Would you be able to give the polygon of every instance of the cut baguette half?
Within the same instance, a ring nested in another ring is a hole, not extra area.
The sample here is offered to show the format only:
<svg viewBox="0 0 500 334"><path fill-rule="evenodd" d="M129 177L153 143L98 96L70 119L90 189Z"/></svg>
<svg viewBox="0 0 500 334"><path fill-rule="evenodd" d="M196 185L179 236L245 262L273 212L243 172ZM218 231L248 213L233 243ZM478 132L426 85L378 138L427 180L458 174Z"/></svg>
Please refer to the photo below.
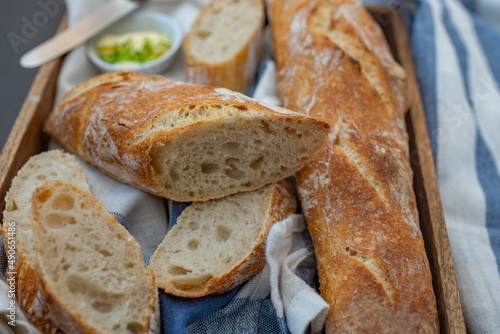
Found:
<svg viewBox="0 0 500 334"><path fill-rule="evenodd" d="M15 249L17 259L14 270L9 270L16 273L16 296L18 305L35 327L45 334L51 334L56 333L59 326L50 311L35 271L36 256L34 249L31 213L32 209L31 197L33 192L46 181L55 180L63 180L71 183L88 193L89 189L86 178L81 167L73 155L65 153L59 150L51 150L31 157L18 172L14 178L5 199L6 205L3 215L3 226L0 230L4 238L5 249L9 251L11 244L7 245L9 228L11 228L10 232L15 232ZM12 230L12 223L16 224Z"/></svg>
<svg viewBox="0 0 500 334"><path fill-rule="evenodd" d="M255 77L262 50L262 33L265 20L263 0L216 0L211 2L203 8L186 36L184 43L184 48L186 56L186 82L212 86L223 87L240 92L246 93Z"/></svg>
<svg viewBox="0 0 500 334"><path fill-rule="evenodd" d="M266 239L271 226L295 211L297 206L294 185L286 179L254 191L232 195L221 199L204 202L195 202L183 211L177 220L177 224L171 229L151 259L151 264L156 276L158 287L175 296L191 298L200 297L215 293L220 294L226 292L248 280L262 269L266 262L265 255Z"/></svg>
<svg viewBox="0 0 500 334"><path fill-rule="evenodd" d="M114 72L95 77L76 87L66 96L49 117L45 129L52 137L90 163L116 179L155 195L181 202L204 201L240 192L255 190L289 176L306 164L327 141L330 126L325 122L281 108L267 105L230 90L175 82L161 76L150 76L132 72Z"/></svg>
<svg viewBox="0 0 500 334"><path fill-rule="evenodd" d="M142 258L140 246L124 227L89 193L81 190L70 184L59 181L46 182L34 192L32 200L33 227L37 264L36 269L54 315L66 333L118 333L123 334L154 333L158 332L158 295L152 270L146 268Z"/></svg>

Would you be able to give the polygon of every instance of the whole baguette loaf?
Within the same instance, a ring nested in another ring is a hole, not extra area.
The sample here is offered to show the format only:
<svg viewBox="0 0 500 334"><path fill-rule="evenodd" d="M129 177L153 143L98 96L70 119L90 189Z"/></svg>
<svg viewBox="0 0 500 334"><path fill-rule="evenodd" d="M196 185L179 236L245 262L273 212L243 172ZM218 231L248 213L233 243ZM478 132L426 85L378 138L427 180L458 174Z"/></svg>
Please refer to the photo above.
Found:
<svg viewBox="0 0 500 334"><path fill-rule="evenodd" d="M199 297L214 293L224 293L248 280L260 271L266 263L265 252L266 239L272 225L295 211L297 206L294 185L288 180L283 180L254 191L236 194L219 199L205 202L195 202L185 209L178 218L177 223L169 232L151 259L151 266L154 271L158 286L167 293L178 296L190 298Z"/></svg>
<svg viewBox="0 0 500 334"><path fill-rule="evenodd" d="M246 93L255 78L256 73L262 51L262 36L265 17L263 0L214 0L203 8L187 34L184 43L184 49L186 56L186 82L212 86L223 87L240 92Z"/></svg>
<svg viewBox="0 0 500 334"><path fill-rule="evenodd" d="M44 129L55 139L90 163L116 179L156 195L183 202L208 200L243 191L255 190L267 184L278 181L292 174L310 160L326 142L329 131L328 123L281 108L264 105L241 94L224 89L175 82L161 76L150 76L132 72L114 72L95 77L76 87L66 95L48 118Z"/></svg>
<svg viewBox="0 0 500 334"><path fill-rule="evenodd" d="M298 191L317 255L321 294L331 306L325 324L326 333L437 333L439 328L431 274L420 229L415 197L412 187L412 178L404 116L407 104L405 96L405 72L393 59L382 32L361 4L353 0L273 0L269 4L277 64L279 93L285 107L329 121L332 128L329 142L315 159L297 173Z"/></svg>
<svg viewBox="0 0 500 334"><path fill-rule="evenodd" d="M108 334L116 333L120 334L159 333L158 317L159 313L158 294L152 270L146 268L139 245L123 226L89 193L63 181L50 181L37 188L32 197L33 235L37 260L36 270L53 314L65 332L73 334L97 333Z"/></svg>
<svg viewBox="0 0 500 334"><path fill-rule="evenodd" d="M28 320L44 334L53 334L57 332L59 326L52 314L40 284L38 276L35 272L36 257L34 247L31 212L32 208L31 198L34 191L46 181L57 180L63 180L71 183L88 193L89 189L86 178L81 167L73 156L58 150L51 150L31 157L18 172L14 178L5 199L6 205L3 215L3 225L0 230L4 238L5 249L9 250L11 245L7 245L8 235L10 224L14 223L16 260L15 267L11 272L15 272L16 286L16 295L17 303L26 316Z"/></svg>

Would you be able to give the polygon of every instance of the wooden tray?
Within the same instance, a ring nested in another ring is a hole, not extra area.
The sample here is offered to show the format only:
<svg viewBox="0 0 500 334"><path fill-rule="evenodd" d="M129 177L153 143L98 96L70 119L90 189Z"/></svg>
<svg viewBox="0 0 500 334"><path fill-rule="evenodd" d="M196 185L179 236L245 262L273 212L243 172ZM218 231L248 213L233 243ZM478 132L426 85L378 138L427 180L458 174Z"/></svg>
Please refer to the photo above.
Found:
<svg viewBox="0 0 500 334"><path fill-rule="evenodd" d="M425 121L425 117L404 22L397 9L385 7L369 7L370 11L384 31L395 57L407 71L411 105L407 118L408 131L410 135L410 147L412 167L414 171L414 185L420 217L420 223L432 272L434 289L437 300L441 333L466 333L466 329L461 306L449 242L440 200L430 143ZM42 131L43 124L53 106L57 79L62 59L59 58L41 67L34 81L0 156L0 214L2 214L5 206L4 198L13 177L29 157L46 149L48 138ZM62 20L59 30L66 28L66 19Z"/></svg>

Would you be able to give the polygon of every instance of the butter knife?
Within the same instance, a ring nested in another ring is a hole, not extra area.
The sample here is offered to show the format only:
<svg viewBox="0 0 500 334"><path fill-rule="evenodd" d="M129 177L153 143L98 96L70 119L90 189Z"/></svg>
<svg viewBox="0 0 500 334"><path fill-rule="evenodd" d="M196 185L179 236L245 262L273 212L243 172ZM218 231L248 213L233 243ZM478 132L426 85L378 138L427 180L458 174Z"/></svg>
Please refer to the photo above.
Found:
<svg viewBox="0 0 500 334"><path fill-rule="evenodd" d="M101 31L112 23L125 16L141 5L139 3L127 0L111 0L93 11L74 25L34 48L22 56L20 60L21 66L25 68L32 68L37 67L66 53L89 39Z"/></svg>

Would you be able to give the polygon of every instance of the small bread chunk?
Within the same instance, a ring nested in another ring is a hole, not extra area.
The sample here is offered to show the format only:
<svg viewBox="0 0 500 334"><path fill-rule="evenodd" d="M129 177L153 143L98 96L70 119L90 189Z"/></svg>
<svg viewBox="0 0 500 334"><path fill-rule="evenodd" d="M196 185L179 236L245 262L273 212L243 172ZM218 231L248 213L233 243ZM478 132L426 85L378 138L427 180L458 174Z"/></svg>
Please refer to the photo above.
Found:
<svg viewBox="0 0 500 334"><path fill-rule="evenodd" d="M47 181L54 180L63 180L71 183L88 193L89 189L86 178L81 167L73 155L65 153L59 150L50 150L31 157L18 172L14 178L5 199L6 205L3 215L3 226L0 230L6 243L9 224L15 223L17 261L14 269L17 287L16 292L17 303L31 322L44 334L54 334L59 327L52 315L40 287L38 278L35 273L35 266L36 258L34 249L31 212L32 208L31 199L33 191Z"/></svg>
<svg viewBox="0 0 500 334"><path fill-rule="evenodd" d="M265 264L265 244L270 227L296 210L295 191L291 182L286 179L255 191L232 195L221 199L204 202L196 202L184 210L151 259L151 266L154 270L158 286L170 294L189 298L199 297L214 293L224 293L244 282L260 271Z"/></svg>
<svg viewBox="0 0 500 334"><path fill-rule="evenodd" d="M44 184L33 193L33 231L37 261L36 269L50 305L56 318L67 333L114 333L127 334L148 333L156 327L156 317L158 297L152 270L146 268L142 258L140 246L124 227L117 222L115 217L109 214L96 198L70 184L59 181L51 181Z"/></svg>
<svg viewBox="0 0 500 334"><path fill-rule="evenodd" d="M291 175L310 161L327 141L330 128L326 122L282 108L267 105L243 95L226 89L176 82L160 76L150 76L132 72L115 72L101 75L79 85L66 95L50 116L44 128L47 132L67 148L104 172L121 181L155 195L181 202L203 201L219 198L240 192L255 190Z"/></svg>
<svg viewBox="0 0 500 334"><path fill-rule="evenodd" d="M204 7L193 24L185 39L184 46L186 57L186 81L204 85L222 87L241 92L245 94L254 79L262 51L262 34L265 18L263 0L214 0Z"/></svg>

